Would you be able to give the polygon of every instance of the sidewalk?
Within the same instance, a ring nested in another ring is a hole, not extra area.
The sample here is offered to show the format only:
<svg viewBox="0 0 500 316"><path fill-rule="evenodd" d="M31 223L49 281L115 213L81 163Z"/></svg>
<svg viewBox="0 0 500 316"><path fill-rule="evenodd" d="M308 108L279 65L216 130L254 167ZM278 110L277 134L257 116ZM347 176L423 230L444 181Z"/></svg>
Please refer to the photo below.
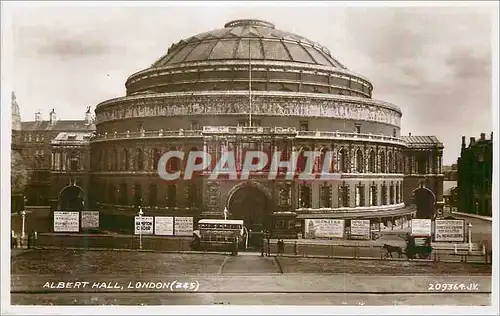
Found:
<svg viewBox="0 0 500 316"><path fill-rule="evenodd" d="M450 214L452 215L456 215L460 216L467 217L475 218L491 222L493 220L492 217L484 216L473 214L458 212L454 212Z"/></svg>

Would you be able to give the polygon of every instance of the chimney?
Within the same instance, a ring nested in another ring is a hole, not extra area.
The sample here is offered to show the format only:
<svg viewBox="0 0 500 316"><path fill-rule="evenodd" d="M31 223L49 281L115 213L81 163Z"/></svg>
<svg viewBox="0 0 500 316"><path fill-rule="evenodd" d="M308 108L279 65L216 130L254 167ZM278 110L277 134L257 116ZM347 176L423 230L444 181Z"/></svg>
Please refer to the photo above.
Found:
<svg viewBox="0 0 500 316"><path fill-rule="evenodd" d="M90 125L92 122L90 107L90 105L87 109L87 111L85 113L85 123L86 125Z"/></svg>
<svg viewBox="0 0 500 316"><path fill-rule="evenodd" d="M480 140L483 141L485 140L485 133L481 133L480 136Z"/></svg>
<svg viewBox="0 0 500 316"><path fill-rule="evenodd" d="M475 144L475 137L470 137L470 144L469 145L471 146Z"/></svg>
<svg viewBox="0 0 500 316"><path fill-rule="evenodd" d="M464 136L462 136L461 150L463 151L467 147L466 144L466 137Z"/></svg>
<svg viewBox="0 0 500 316"><path fill-rule="evenodd" d="M36 112L35 115L35 122L40 122L42 121L41 114L40 110Z"/></svg>
<svg viewBox="0 0 500 316"><path fill-rule="evenodd" d="M55 110L53 108L49 115L49 121L51 125L55 124L56 118Z"/></svg>

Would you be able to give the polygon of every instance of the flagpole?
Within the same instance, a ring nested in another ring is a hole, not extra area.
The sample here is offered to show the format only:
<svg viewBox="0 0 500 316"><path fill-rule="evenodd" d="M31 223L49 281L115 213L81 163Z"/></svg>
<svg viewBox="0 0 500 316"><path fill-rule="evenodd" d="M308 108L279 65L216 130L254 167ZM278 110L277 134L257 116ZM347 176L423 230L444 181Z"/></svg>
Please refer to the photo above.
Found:
<svg viewBox="0 0 500 316"><path fill-rule="evenodd" d="M251 42L249 38L249 108L250 106L249 113L249 127L252 127L252 86L251 84L252 78L251 71L252 73L251 66L251 47L250 49Z"/></svg>

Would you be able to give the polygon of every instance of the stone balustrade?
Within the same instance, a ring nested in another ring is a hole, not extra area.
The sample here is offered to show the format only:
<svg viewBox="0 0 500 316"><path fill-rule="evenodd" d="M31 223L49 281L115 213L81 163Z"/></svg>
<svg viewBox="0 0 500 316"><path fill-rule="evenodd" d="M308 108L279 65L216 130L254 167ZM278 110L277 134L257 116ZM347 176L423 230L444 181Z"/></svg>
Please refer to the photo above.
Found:
<svg viewBox="0 0 500 316"><path fill-rule="evenodd" d="M128 131L124 133L109 133L97 134L92 138L92 142L98 142L112 140L155 138L203 138L204 136L225 135L285 135L292 136L298 139L317 139L332 140L361 141L374 142L406 146L408 145L404 140L396 137L381 135L344 132L334 131L336 132L326 131L299 131L293 127L248 127L226 126L204 126L202 130L183 130L185 129L173 130L146 131L132 132Z"/></svg>

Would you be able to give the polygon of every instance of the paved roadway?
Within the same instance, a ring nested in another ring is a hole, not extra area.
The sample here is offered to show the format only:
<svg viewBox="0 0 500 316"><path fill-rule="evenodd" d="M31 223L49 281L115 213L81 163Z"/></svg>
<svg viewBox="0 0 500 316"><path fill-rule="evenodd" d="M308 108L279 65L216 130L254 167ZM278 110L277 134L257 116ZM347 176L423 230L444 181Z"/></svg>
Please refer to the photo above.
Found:
<svg viewBox="0 0 500 316"><path fill-rule="evenodd" d="M483 264L365 260L350 260L288 257L261 257L256 254L247 254L236 257L208 254L173 254L142 252L35 250L13 255L11 268L12 304L71 305L107 305L111 304L142 305L222 304L337 305L489 305L491 288L491 266ZM444 291L430 289L431 284L459 284L463 287ZM89 282L86 287L75 288L76 282ZM56 289L60 281L68 289ZM98 288L103 283L111 288Z"/></svg>

